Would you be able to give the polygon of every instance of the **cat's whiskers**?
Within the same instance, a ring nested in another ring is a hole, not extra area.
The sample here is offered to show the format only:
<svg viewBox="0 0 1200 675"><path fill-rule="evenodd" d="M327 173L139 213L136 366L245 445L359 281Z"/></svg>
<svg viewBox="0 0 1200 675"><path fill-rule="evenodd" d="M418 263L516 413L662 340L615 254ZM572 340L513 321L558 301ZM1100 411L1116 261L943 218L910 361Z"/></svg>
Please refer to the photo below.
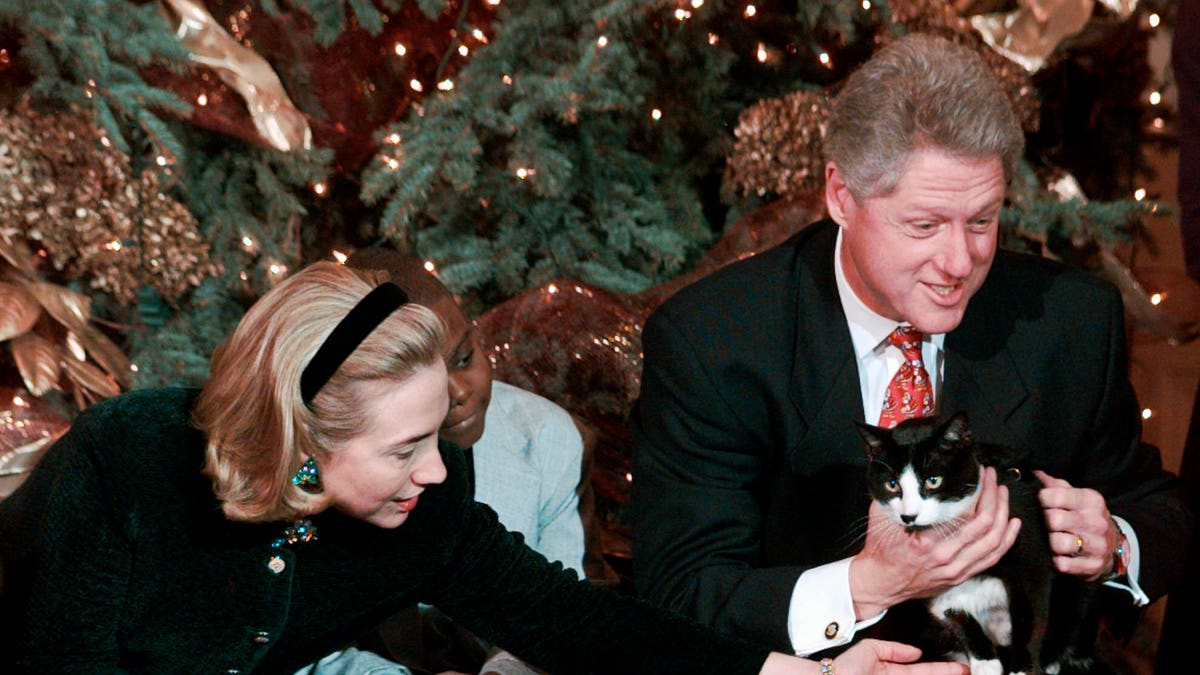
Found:
<svg viewBox="0 0 1200 675"><path fill-rule="evenodd" d="M967 522L966 518L959 516L935 522L931 526L942 538L947 538L958 533Z"/></svg>
<svg viewBox="0 0 1200 675"><path fill-rule="evenodd" d="M882 516L885 520L884 526L880 527L880 535L881 541L886 547L891 548L893 543L901 539L910 535L909 528L886 516Z"/></svg>
<svg viewBox="0 0 1200 675"><path fill-rule="evenodd" d="M851 536L849 546L854 547L865 538L872 516L869 514L861 517L857 518L849 524L849 533Z"/></svg>
<svg viewBox="0 0 1200 675"><path fill-rule="evenodd" d="M864 541L869 529L871 523L876 522L880 517L889 520L884 514L873 514L868 514L854 520L850 525L850 533L852 536L847 548L857 548L858 544Z"/></svg>
<svg viewBox="0 0 1200 675"><path fill-rule="evenodd" d="M854 548L865 539L871 526L881 522L876 528L881 545L888 547L900 537L908 535L907 528L896 522L885 513L868 514L855 520L851 525L853 536L847 548Z"/></svg>

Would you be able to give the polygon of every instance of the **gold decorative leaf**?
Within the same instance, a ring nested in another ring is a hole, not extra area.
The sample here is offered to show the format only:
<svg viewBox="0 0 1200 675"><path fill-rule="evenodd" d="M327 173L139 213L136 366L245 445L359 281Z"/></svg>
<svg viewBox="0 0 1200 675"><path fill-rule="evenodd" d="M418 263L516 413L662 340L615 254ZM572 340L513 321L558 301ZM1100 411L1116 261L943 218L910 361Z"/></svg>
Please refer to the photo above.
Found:
<svg viewBox="0 0 1200 675"><path fill-rule="evenodd" d="M41 307L33 295L18 285L0 282L0 341L8 340L28 332L36 322L41 314Z"/></svg>
<svg viewBox="0 0 1200 675"><path fill-rule="evenodd" d="M100 330L89 324L83 332L78 334L79 339L93 360L114 377L122 387L128 388L130 384L130 361L123 351Z"/></svg>
<svg viewBox="0 0 1200 675"><path fill-rule="evenodd" d="M69 355L80 361L87 361L87 351L77 333L73 331L68 331L65 337L64 345Z"/></svg>
<svg viewBox="0 0 1200 675"><path fill-rule="evenodd" d="M0 230L0 256L16 268L30 277L35 274L34 257L23 240L12 236L7 232Z"/></svg>
<svg viewBox="0 0 1200 675"><path fill-rule="evenodd" d="M87 296L72 291L64 287L45 282L35 282L30 284L28 288L47 312L56 320L71 330L82 334L87 328L87 322L90 316L90 307L91 299Z"/></svg>
<svg viewBox="0 0 1200 675"><path fill-rule="evenodd" d="M59 388L58 381L61 369L61 356L54 344L35 333L26 333L13 340L12 350L17 367L26 387L33 396L40 397L53 388Z"/></svg>
<svg viewBox="0 0 1200 675"><path fill-rule="evenodd" d="M104 398L109 398L120 394L120 389L114 378L89 363L71 358L65 358L62 363L69 378L78 385L89 391L94 392Z"/></svg>

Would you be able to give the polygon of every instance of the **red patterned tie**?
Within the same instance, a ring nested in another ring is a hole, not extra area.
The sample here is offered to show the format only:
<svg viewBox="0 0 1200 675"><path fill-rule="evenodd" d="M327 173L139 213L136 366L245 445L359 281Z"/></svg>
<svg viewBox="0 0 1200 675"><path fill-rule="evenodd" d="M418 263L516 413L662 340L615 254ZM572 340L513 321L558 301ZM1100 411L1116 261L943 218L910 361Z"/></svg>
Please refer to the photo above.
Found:
<svg viewBox="0 0 1200 675"><path fill-rule="evenodd" d="M924 336L921 332L910 326L900 326L888 336L888 342L902 351L905 360L889 384L879 420L878 427L890 428L902 421L916 417L922 417L932 414L934 409L932 389L928 374L923 363L921 347Z"/></svg>

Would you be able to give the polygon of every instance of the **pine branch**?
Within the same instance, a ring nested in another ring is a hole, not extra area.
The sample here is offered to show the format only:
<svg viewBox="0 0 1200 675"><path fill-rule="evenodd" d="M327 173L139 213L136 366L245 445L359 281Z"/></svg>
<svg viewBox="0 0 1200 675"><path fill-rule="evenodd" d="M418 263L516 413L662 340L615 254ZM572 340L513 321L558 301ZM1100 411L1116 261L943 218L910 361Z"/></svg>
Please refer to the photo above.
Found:
<svg viewBox="0 0 1200 675"><path fill-rule="evenodd" d="M1009 207L1002 212L1001 225L1004 245L1009 248L1025 250L1056 259L1096 272L1101 271L1103 255L1116 244L1129 241L1141 228L1142 223L1154 210L1154 205L1130 199L1110 201L1091 201L1081 194L1062 199L1044 187L1044 180L1026 159L1020 163L1009 192Z"/></svg>
<svg viewBox="0 0 1200 675"><path fill-rule="evenodd" d="M311 17L315 23L315 34L318 44L325 46L333 44L346 28L348 14L353 17L354 21L371 35L378 35L383 31L385 18L372 0L292 0L291 5ZM445 10L447 4L446 0L418 0L417 5L426 17L434 19ZM260 4L267 14L278 17L282 12L275 0L261 0ZM391 13L399 12L404 0L379 0L378 4ZM469 0L462 0L466 4Z"/></svg>
<svg viewBox="0 0 1200 675"><path fill-rule="evenodd" d="M329 179L334 154L328 148L285 153L224 138L208 141L201 131L188 136L192 150L186 161L175 167L180 177L178 189L184 202L200 222L201 232L210 243L212 256L227 272L224 282L231 290L247 284L256 294L265 291L277 277L279 266L293 270L303 263L297 229L308 209L305 201L311 199L310 185ZM240 273L246 273L246 280L238 278Z"/></svg>
<svg viewBox="0 0 1200 675"><path fill-rule="evenodd" d="M157 153L181 154L183 147L174 134L156 118L159 112L189 110L189 106L168 91L147 85L136 69L153 64L181 73L187 66L187 51L174 37L156 3L104 2L96 0L48 0L32 3L15 0L0 0L0 19L16 28L22 39L21 53L36 78L29 93L92 110L116 146L127 151L133 138L142 132L155 141Z"/></svg>
<svg viewBox="0 0 1200 675"><path fill-rule="evenodd" d="M418 113L382 132L403 139L384 161L364 171L362 196L367 203L385 202L377 235L440 260L443 278L458 289L509 294L552 276L579 275L586 281L630 289L659 281L671 274L712 235L692 217L676 220L677 212L664 205L677 202L678 196L661 191L660 184L693 191L688 202L697 201L696 186L673 174L694 166L691 144L674 139L680 130L674 127L660 137L645 105L667 68L653 74L644 73L646 58L631 48L648 28L648 13L669 6L664 2L533 2L498 18L494 37L459 73L454 94L434 97ZM493 240L493 248L468 251L449 244L467 234ZM634 251L636 245L670 246L672 250ZM497 261L498 250L514 251ZM697 206L683 212L700 213Z"/></svg>
<svg viewBox="0 0 1200 675"><path fill-rule="evenodd" d="M170 385L181 386L201 386L208 377L210 356L223 338L230 333L242 315L244 309L233 300L230 293L214 280L210 279L202 283L193 294L189 306L184 310L175 313L149 295L140 298L138 310L140 316L152 316L156 324L146 324L151 330L133 331L131 335L131 348L132 360L139 365L134 388L145 388Z"/></svg>

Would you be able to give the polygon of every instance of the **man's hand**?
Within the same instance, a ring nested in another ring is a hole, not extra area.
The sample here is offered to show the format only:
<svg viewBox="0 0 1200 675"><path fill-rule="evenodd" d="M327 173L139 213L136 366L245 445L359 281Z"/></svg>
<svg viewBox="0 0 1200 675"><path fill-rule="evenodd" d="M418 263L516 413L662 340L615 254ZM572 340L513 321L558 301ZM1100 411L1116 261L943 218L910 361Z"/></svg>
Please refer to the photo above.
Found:
<svg viewBox="0 0 1200 675"><path fill-rule="evenodd" d="M1118 536L1104 497L1093 489L1072 487L1067 481L1053 477L1041 471L1034 471L1046 486L1038 492L1049 531L1049 545L1054 554L1054 563L1057 571L1078 576L1087 581L1095 580L1112 570L1114 563L1112 553L1116 547Z"/></svg>
<svg viewBox="0 0 1200 675"><path fill-rule="evenodd" d="M986 467L980 472L981 490L975 507L954 530L938 527L910 532L890 520L876 503L871 504L864 549L850 561L850 586L858 620L865 620L904 600L934 596L993 566L1014 543L1021 525L1018 519L1009 517L1008 490L997 485L995 469Z"/></svg>

